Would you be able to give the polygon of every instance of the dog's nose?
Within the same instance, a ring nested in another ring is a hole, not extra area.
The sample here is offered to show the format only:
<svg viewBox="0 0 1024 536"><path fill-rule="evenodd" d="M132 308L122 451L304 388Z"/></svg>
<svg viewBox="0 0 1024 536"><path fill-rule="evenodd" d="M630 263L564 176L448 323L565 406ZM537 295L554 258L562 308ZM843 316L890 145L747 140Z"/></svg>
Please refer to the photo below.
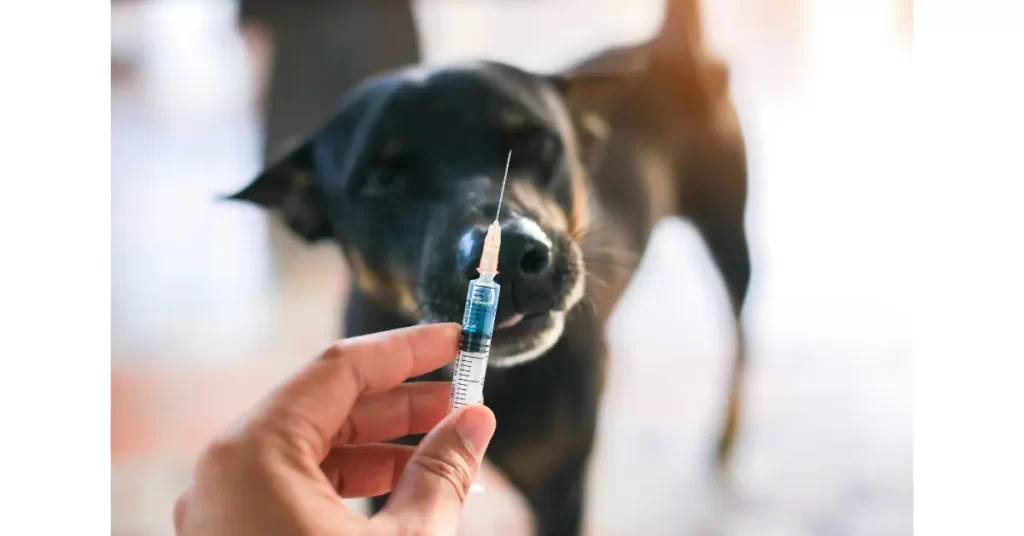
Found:
<svg viewBox="0 0 1024 536"><path fill-rule="evenodd" d="M514 274L516 279L531 280L542 278L549 272L551 261L551 252L549 244L528 233L514 231L507 233L503 232L501 255L499 259L499 271L508 274Z"/></svg>
<svg viewBox="0 0 1024 536"><path fill-rule="evenodd" d="M507 310L509 301L516 312L526 314L549 312L554 304L552 281L552 251L550 239L536 223L527 219L518 219L503 223L497 280L502 286L502 309ZM464 233L460 240L458 250L458 267L460 275L468 280L479 277L477 270L482 252L485 229L475 228Z"/></svg>
<svg viewBox="0 0 1024 536"><path fill-rule="evenodd" d="M499 269L498 282L504 286L510 286L509 292L516 312L528 315L546 313L555 306L555 294L553 286L552 267L553 263L551 241L536 223L525 218L511 223L503 230L502 243L499 261Z"/></svg>

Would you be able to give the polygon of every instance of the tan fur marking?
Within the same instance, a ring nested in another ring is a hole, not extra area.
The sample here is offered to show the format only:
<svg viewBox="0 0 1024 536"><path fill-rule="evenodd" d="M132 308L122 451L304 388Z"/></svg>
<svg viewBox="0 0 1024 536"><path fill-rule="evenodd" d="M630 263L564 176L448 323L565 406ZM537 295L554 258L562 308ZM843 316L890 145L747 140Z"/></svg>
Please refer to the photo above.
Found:
<svg viewBox="0 0 1024 536"><path fill-rule="evenodd" d="M610 125L606 120L596 113L592 112L588 112L583 114L581 121L582 126L588 130L594 136L601 139L607 139L611 129Z"/></svg>
<svg viewBox="0 0 1024 536"><path fill-rule="evenodd" d="M571 174L570 181L572 193L572 207L569 217L569 232L571 236L578 236L586 230L591 225L591 214L588 199L589 192L584 181L582 170Z"/></svg>
<svg viewBox="0 0 1024 536"><path fill-rule="evenodd" d="M541 216L545 224L550 225L554 228L561 231L569 232L569 222L565 211L553 200L549 197L541 194L531 184L519 182L509 187L515 192L515 198L522 204L533 209L541 212Z"/></svg>
<svg viewBox="0 0 1024 536"><path fill-rule="evenodd" d="M375 296L379 296L385 287L384 283L368 266L363 258L358 252L353 251L345 253L351 267L357 286L368 295Z"/></svg>
<svg viewBox="0 0 1024 536"><path fill-rule="evenodd" d="M411 316L417 315L419 310L415 297L406 278L395 280L381 276L368 266L362 256L357 252L346 252L346 257L348 261L357 286L362 291L368 296L387 306L393 307Z"/></svg>
<svg viewBox="0 0 1024 536"><path fill-rule="evenodd" d="M550 222L553 227L568 234L570 231L570 227L568 217L563 209L556 202L549 198L545 199L545 201L550 217Z"/></svg>
<svg viewBox="0 0 1024 536"><path fill-rule="evenodd" d="M407 282L403 281L395 284L396 298L396 306L402 311L412 315L417 314L419 309L417 302Z"/></svg>
<svg viewBox="0 0 1024 536"><path fill-rule="evenodd" d="M580 157L576 152L576 137L570 117L571 112L576 106L576 98L577 92L570 89L563 98L559 98L554 92L543 92L542 97L547 103L551 110L555 110L554 117L558 130L562 134L575 142L567 145L565 157L568 163L572 196L572 207L568 216L568 229L571 236L578 236L588 228L591 222L591 217L589 205L589 194L584 177L587 172L585 164L579 161Z"/></svg>

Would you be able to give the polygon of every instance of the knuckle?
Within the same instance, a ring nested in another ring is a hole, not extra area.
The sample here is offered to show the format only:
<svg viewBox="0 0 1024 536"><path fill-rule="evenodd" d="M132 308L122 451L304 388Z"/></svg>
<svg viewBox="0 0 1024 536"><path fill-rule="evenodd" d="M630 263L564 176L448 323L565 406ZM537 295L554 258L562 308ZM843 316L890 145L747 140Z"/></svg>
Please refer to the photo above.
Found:
<svg viewBox="0 0 1024 536"><path fill-rule="evenodd" d="M328 360L334 360L341 359L346 353L345 344L341 341L336 341L329 346L322 354L322 358Z"/></svg>
<svg viewBox="0 0 1024 536"><path fill-rule="evenodd" d="M353 420L350 416L341 427L332 439L332 446L337 447L350 444L351 443L359 438L359 433Z"/></svg>
<svg viewBox="0 0 1024 536"><path fill-rule="evenodd" d="M188 503L188 496L189 492L186 491L180 495L175 502L173 512L173 522L176 533L180 533L184 526L187 513Z"/></svg>
<svg viewBox="0 0 1024 536"><path fill-rule="evenodd" d="M431 530L431 528L419 523L414 524L406 524L400 527L399 533L403 536L432 536L436 534L436 531Z"/></svg>
<svg viewBox="0 0 1024 536"><path fill-rule="evenodd" d="M266 414L254 420L249 425L244 443L244 455L250 463L260 466L264 466L272 462L273 454L278 451L288 448L298 447L298 437L303 435L293 431L305 424L305 419L292 408L281 407L268 410Z"/></svg>
<svg viewBox="0 0 1024 536"><path fill-rule="evenodd" d="M464 456L453 454L441 455L429 452L419 452L409 461L423 471L436 477L450 485L457 494L460 501L464 501L472 482L473 474L470 464Z"/></svg>
<svg viewBox="0 0 1024 536"><path fill-rule="evenodd" d="M197 473L201 475L219 471L233 464L239 457L243 449L240 441L235 437L219 437L211 441L198 458L196 467Z"/></svg>
<svg viewBox="0 0 1024 536"><path fill-rule="evenodd" d="M268 453L273 447L259 437L258 433L255 437L249 434L234 434L214 439L202 452L196 462L196 481L212 478L223 478L236 473L241 470L250 471L256 470L272 462Z"/></svg>
<svg viewBox="0 0 1024 536"><path fill-rule="evenodd" d="M360 392L365 388L366 384L363 374L355 360L351 359L352 349L346 345L344 341L337 341L330 345L322 354L320 358L321 360L333 362L331 366L340 368L341 373L350 377L356 382L357 388Z"/></svg>
<svg viewBox="0 0 1024 536"><path fill-rule="evenodd" d="M277 462L282 455L305 455L312 456L319 452L321 445L315 438L329 437L329 432L311 421L307 415L297 407L283 405L267 409L264 414L250 422L246 433L245 450L249 463L261 467L270 466Z"/></svg>

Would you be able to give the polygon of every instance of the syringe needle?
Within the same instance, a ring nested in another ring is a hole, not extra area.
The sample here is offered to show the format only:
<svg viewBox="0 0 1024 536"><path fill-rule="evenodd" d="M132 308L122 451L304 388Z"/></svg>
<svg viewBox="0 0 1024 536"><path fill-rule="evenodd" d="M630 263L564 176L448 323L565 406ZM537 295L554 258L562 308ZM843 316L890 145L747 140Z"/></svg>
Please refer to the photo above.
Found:
<svg viewBox="0 0 1024 536"><path fill-rule="evenodd" d="M501 233L501 227L499 222L500 210L507 178L511 155L511 151L509 151L497 209L495 219L492 224L488 227L484 242L484 246L479 267L478 272L482 274L487 274L492 277L497 274L499 249L500 249Z"/></svg>
<svg viewBox="0 0 1024 536"><path fill-rule="evenodd" d="M500 213L500 209L503 199L503 195L507 179L509 167L511 156L511 151L510 149L508 156L499 198L499 202L497 208L495 219L497 222Z"/></svg>

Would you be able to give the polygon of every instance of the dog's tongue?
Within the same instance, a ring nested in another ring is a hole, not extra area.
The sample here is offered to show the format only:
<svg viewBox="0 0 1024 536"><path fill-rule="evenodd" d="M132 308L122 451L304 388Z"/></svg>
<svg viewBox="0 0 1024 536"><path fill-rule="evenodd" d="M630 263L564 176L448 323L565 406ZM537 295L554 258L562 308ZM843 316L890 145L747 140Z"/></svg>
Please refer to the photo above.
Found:
<svg viewBox="0 0 1024 536"><path fill-rule="evenodd" d="M508 328L514 326L520 322L525 316L525 315L521 313L517 313L508 319L504 321L500 324L498 326L499 329Z"/></svg>

